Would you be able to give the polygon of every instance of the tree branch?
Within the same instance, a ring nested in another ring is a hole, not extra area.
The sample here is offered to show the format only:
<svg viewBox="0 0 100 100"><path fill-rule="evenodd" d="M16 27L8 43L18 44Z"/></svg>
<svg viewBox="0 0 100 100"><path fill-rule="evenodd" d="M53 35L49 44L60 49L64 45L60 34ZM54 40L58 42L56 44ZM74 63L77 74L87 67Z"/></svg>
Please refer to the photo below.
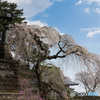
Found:
<svg viewBox="0 0 100 100"><path fill-rule="evenodd" d="M52 86L44 82L43 83L47 86L51 89L51 90L56 92L57 93L58 93L61 98L66 99L63 95L62 93L51 87Z"/></svg>

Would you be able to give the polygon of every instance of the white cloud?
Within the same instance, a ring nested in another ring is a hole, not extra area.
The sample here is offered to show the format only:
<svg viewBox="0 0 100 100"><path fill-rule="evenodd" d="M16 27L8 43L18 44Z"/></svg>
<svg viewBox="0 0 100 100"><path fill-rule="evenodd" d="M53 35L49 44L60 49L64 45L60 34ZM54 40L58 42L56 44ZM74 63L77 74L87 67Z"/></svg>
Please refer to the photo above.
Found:
<svg viewBox="0 0 100 100"><path fill-rule="evenodd" d="M61 0L52 0L55 1L63 1Z"/></svg>
<svg viewBox="0 0 100 100"><path fill-rule="evenodd" d="M84 8L83 11L86 13L90 13L90 10L95 13L100 14L100 8L94 8L94 9L87 7L88 8Z"/></svg>
<svg viewBox="0 0 100 100"><path fill-rule="evenodd" d="M49 0L8 0L6 1L17 3L19 8L22 9L24 9L24 16L28 19L33 17L42 12L48 8L53 4L54 4L55 1L61 1L62 0L54 0L54 1L52 0L53 1Z"/></svg>
<svg viewBox="0 0 100 100"><path fill-rule="evenodd" d="M100 34L100 30L96 30L98 31L92 31L88 32L87 37L92 37L97 34Z"/></svg>
<svg viewBox="0 0 100 100"><path fill-rule="evenodd" d="M86 13L90 13L90 8L85 8L84 11Z"/></svg>
<svg viewBox="0 0 100 100"><path fill-rule="evenodd" d="M82 3L82 0L78 0L80 1L76 2L76 5L78 5Z"/></svg>
<svg viewBox="0 0 100 100"><path fill-rule="evenodd" d="M88 31L99 30L100 28L94 27L90 28L81 28L80 31Z"/></svg>
<svg viewBox="0 0 100 100"><path fill-rule="evenodd" d="M96 8L95 11L96 13L100 14L100 9L98 8Z"/></svg>
<svg viewBox="0 0 100 100"><path fill-rule="evenodd" d="M90 4L95 3L100 4L100 0L80 0L77 2L75 3L78 4L78 5L84 3Z"/></svg>
<svg viewBox="0 0 100 100"><path fill-rule="evenodd" d="M86 36L91 38L92 37L97 34L100 34L100 28L94 27L92 28L82 28L79 30L84 31L88 31L87 35Z"/></svg>
<svg viewBox="0 0 100 100"><path fill-rule="evenodd" d="M48 26L48 24L44 22L39 21L41 20L34 21L26 20L28 25L38 25L42 27L44 26Z"/></svg>
<svg viewBox="0 0 100 100"><path fill-rule="evenodd" d="M57 27L53 28L60 33L62 35L66 34L64 33L62 33Z"/></svg>
<svg viewBox="0 0 100 100"><path fill-rule="evenodd" d="M31 3L32 0L3 0L6 1L14 3L19 3L17 4L24 3L29 3L27 4Z"/></svg>
<svg viewBox="0 0 100 100"><path fill-rule="evenodd" d="M93 12L100 14L100 8L95 8L100 6L100 0L78 0L78 2L76 2L76 5L85 4L89 4L89 5L94 3L97 4L91 7L92 8L86 8L82 10L86 13L89 13L91 9L92 13Z"/></svg>

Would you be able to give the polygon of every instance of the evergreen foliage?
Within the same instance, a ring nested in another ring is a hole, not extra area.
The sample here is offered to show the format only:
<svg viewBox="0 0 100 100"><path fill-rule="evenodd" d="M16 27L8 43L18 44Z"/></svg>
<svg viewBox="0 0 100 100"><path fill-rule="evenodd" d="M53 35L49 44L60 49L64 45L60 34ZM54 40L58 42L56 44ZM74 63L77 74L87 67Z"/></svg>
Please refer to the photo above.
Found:
<svg viewBox="0 0 100 100"><path fill-rule="evenodd" d="M3 1L1 2L0 3L0 31L4 31L2 30L8 29L9 24L20 23L26 18L22 18L21 16L23 15L23 9L21 9L21 10L16 8L18 7L17 4L13 3L8 3L7 1Z"/></svg>

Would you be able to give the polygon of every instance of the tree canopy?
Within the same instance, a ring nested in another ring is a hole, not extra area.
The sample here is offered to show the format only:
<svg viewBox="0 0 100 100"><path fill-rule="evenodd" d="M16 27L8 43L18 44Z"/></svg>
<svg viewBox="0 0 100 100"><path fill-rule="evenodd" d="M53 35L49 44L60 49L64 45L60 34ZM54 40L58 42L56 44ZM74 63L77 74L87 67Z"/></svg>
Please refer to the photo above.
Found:
<svg viewBox="0 0 100 100"><path fill-rule="evenodd" d="M6 2L8 1L4 1L0 3L0 31L2 31L9 28L7 27L10 25L16 27L10 27L9 30L8 36L8 40L11 52L12 50L14 54L16 59L27 63L32 63L33 65L33 69L36 75L38 82L39 92L42 98L44 98L43 93L45 89L43 88L44 84L46 87L44 88L49 88L54 91L56 92L63 98L60 91L61 91L61 88L57 89L57 87L60 83L61 84L63 83L59 81L62 79L60 79L57 84L54 79L53 81L51 76L50 75L51 81L48 83L46 83L43 78L41 71L44 72L46 74L47 72L53 72L53 74L50 74L54 77L59 74L57 70L57 73L54 73L54 70L52 71L52 69L48 68L48 69L44 71L43 69L41 70L41 64L45 61L60 58L65 58L70 57L68 58L74 61L74 59L77 63L81 63L81 64L86 66L89 68L94 65L97 66L99 66L100 64L98 59L97 56L91 53L90 53L84 48L75 43L74 39L69 35L68 34L62 35L54 29L50 27L51 28L47 27L31 26L26 25L25 23L21 23L25 18L20 17L23 15L23 9L21 10L17 9L17 4L11 3ZM52 82L53 82L53 87L51 87ZM54 88L55 85L56 83L56 88ZM54 52L51 51L54 49ZM66 60L66 64L67 66L67 62ZM54 81L55 83L54 85ZM21 24L18 24L19 23Z"/></svg>
<svg viewBox="0 0 100 100"><path fill-rule="evenodd" d="M77 65L78 67L78 63L79 63L84 66L88 66L86 67L89 68L94 65L97 66L98 66L99 63L96 62L100 62L97 60L97 56L91 53L90 53L84 48L76 44L72 37L71 36L67 34L63 35L60 35L55 29L47 27L31 26L29 26L25 24L15 24L17 25L13 28L10 28L10 30L8 34L10 47L11 47L11 52L12 50L15 54L15 58L25 62L29 62L33 63L34 71L36 74L37 79L38 81L39 91L42 96L43 94L43 88L44 84L49 88L51 88L51 85L49 85L43 81L43 78L41 72L41 63L43 63L45 61L60 58L64 58L69 57L69 60L72 60L73 58L73 64L75 60L77 63L76 67ZM59 93L59 95L63 97L60 92L61 91L54 90ZM52 48L54 48L54 51L52 52ZM66 62L65 61L67 67L67 60ZM52 53L50 53L51 50Z"/></svg>
<svg viewBox="0 0 100 100"><path fill-rule="evenodd" d="M87 71L80 72L76 74L76 79L80 84L86 91L87 95L89 91L90 92L94 92L99 90L100 82L100 70L94 70L93 72L91 71L85 72Z"/></svg>
<svg viewBox="0 0 100 100"><path fill-rule="evenodd" d="M4 1L0 2L0 31L7 29L8 29L9 24L20 23L26 18L22 18L21 16L23 15L23 9L21 9L21 10L16 8L18 7L17 4L13 3L8 3L7 1Z"/></svg>

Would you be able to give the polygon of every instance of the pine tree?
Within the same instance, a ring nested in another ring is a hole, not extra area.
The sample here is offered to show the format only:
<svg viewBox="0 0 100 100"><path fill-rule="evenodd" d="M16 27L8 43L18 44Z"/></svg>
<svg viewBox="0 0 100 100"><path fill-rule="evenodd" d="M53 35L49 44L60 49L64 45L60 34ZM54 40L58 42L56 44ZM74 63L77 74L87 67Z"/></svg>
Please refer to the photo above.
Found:
<svg viewBox="0 0 100 100"><path fill-rule="evenodd" d="M17 9L17 4L13 3L9 3L6 1L2 1L0 0L0 59L4 59L6 55L9 55L4 53L6 52L7 53L8 52L7 47L8 49L7 35L7 30L9 30L9 26L13 25L14 27L14 23L21 23L25 18L20 17L23 15L23 9L19 10L21 9Z"/></svg>
<svg viewBox="0 0 100 100"><path fill-rule="evenodd" d="M23 9L21 9L21 10L16 8L18 7L17 4L13 3L8 3L7 1L4 1L0 2L0 31L7 30L9 25L9 24L20 23L26 18L22 18L21 16L23 15Z"/></svg>

